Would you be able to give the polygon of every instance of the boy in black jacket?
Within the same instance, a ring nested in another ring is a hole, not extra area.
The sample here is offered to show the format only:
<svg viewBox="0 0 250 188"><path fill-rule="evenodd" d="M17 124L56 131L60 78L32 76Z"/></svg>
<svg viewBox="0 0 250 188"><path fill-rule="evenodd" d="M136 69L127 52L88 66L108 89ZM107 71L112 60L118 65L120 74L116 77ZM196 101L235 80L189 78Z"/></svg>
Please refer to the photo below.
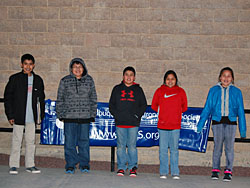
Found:
<svg viewBox="0 0 250 188"><path fill-rule="evenodd" d="M20 153L23 135L23 131L25 128L25 150L25 161L26 171L32 173L40 173L40 170L36 168L34 163L35 147L35 125L41 123L39 119L44 117L44 113L45 105L44 101L45 97L44 90L44 86L42 78L34 73L33 70L35 66L35 60L33 56L29 54L24 54L21 58L21 65L22 71L10 76L9 80L5 88L4 95L4 100L5 112L9 122L13 127L12 145L9 163L10 168L9 173L12 174L18 174L17 168L19 168L20 164ZM40 105L40 109L36 108Z"/></svg>
<svg viewBox="0 0 250 188"><path fill-rule="evenodd" d="M126 170L128 169L130 172L130 176L134 177L137 175L136 171L138 167L137 161L138 161L136 144L138 131L140 124L141 118L144 113L146 109L147 105L146 99L143 91L139 84L134 83L135 79L135 69L132 67L126 67L123 72L123 81L118 85L113 88L109 103L109 109L111 113L115 119L117 139L117 159L118 169L117 176L124 176ZM126 153L126 146L129 149Z"/></svg>

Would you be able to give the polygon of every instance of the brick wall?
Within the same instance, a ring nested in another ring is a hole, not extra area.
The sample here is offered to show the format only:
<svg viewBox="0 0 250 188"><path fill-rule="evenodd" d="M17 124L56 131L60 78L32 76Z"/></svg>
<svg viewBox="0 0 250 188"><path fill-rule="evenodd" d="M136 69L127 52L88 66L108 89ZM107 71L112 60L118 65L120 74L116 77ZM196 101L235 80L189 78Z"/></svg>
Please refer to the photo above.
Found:
<svg viewBox="0 0 250 188"><path fill-rule="evenodd" d="M177 73L182 87L187 91L189 106L203 107L207 95L208 89L216 83L219 72L222 67L231 66L235 73L235 83L243 92L245 107L250 109L250 0L244 0L21 0L0 0L0 98L3 97L3 91L8 79L9 75L20 70L20 56L25 53L32 53L36 59L36 72L41 75L45 82L46 98L55 99L59 80L68 73L68 63L74 57L80 57L85 60L89 71L95 81L98 94L98 102L108 102L111 91L114 85L120 82L122 77L122 71L125 66L132 65L137 69L137 81L143 87L149 104L151 104L153 93L162 83L164 73L169 69L174 69ZM0 105L0 121L7 123L3 110L3 105ZM248 114L247 120L250 125L250 118Z"/></svg>

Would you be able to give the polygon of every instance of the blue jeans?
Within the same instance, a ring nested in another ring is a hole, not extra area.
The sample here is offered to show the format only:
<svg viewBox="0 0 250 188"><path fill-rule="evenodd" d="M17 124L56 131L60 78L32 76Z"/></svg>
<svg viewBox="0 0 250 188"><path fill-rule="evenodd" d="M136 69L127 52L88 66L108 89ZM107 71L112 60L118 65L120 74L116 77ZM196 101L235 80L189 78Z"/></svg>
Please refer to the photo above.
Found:
<svg viewBox="0 0 250 188"><path fill-rule="evenodd" d="M238 126L234 125L222 124L215 124L217 125L212 125L212 129L214 138L214 142L213 159L213 169L219 169L220 171L221 154L222 156L223 146L223 142L225 147L226 163L226 169L232 171L234 158L234 147L236 128Z"/></svg>
<svg viewBox="0 0 250 188"><path fill-rule="evenodd" d="M179 175L179 169L178 165L179 161L179 153L178 146L180 134L180 130L179 129L173 130L164 130L158 129L160 135L159 144L159 149L160 169L160 175L168 175L169 171L168 154L168 147L170 150L170 161L171 175Z"/></svg>
<svg viewBox="0 0 250 188"><path fill-rule="evenodd" d="M131 169L134 167L138 167L138 160L136 144L137 141L138 127L128 128L122 128L116 127L117 141L117 161L118 169L122 169L124 170ZM127 153L126 150L126 146L127 148ZM127 164L128 162L128 166Z"/></svg>
<svg viewBox="0 0 250 188"><path fill-rule="evenodd" d="M75 167L80 162L79 167L85 167L85 166L89 167L89 162L90 158L89 151L89 130L90 124L69 123L64 123L64 127L65 141L64 148L66 164L65 168L67 169L69 167ZM78 145L78 152L77 149L77 143Z"/></svg>

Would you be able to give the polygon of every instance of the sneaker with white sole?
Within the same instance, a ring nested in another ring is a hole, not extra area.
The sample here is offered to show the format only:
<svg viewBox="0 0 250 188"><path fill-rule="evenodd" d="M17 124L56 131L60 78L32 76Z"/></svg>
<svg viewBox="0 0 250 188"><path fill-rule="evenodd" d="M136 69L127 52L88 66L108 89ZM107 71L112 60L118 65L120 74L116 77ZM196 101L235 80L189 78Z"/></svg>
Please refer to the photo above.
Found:
<svg viewBox="0 0 250 188"><path fill-rule="evenodd" d="M36 174L41 173L41 170L40 170L34 166L35 167L26 168L26 171L30 173Z"/></svg>
<svg viewBox="0 0 250 188"><path fill-rule="evenodd" d="M119 169L117 172L117 176L124 176L125 172L123 169Z"/></svg>
<svg viewBox="0 0 250 188"><path fill-rule="evenodd" d="M16 175L18 174L17 168L15 167L11 167L9 170L9 174Z"/></svg>
<svg viewBox="0 0 250 188"><path fill-rule="evenodd" d="M173 175L172 179L173 178L175 180L179 180L180 178L181 177L177 175Z"/></svg>
<svg viewBox="0 0 250 188"><path fill-rule="evenodd" d="M167 179L167 176L165 175L160 175L160 178L163 179Z"/></svg>

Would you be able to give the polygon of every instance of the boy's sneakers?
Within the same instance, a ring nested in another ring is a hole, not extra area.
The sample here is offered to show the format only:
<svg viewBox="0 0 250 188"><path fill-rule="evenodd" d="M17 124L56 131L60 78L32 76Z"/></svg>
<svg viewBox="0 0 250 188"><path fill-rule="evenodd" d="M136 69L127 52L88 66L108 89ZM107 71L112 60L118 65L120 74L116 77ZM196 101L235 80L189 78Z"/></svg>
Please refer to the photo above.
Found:
<svg viewBox="0 0 250 188"><path fill-rule="evenodd" d="M80 167L80 171L83 173L88 173L89 171L89 167L87 166L83 166L85 167Z"/></svg>
<svg viewBox="0 0 250 188"><path fill-rule="evenodd" d="M173 178L175 180L179 180L180 179L179 175L173 175L172 179Z"/></svg>
<svg viewBox="0 0 250 188"><path fill-rule="evenodd" d="M36 174L41 173L41 171L34 166L35 167L27 168L26 167L26 171L31 173Z"/></svg>
<svg viewBox="0 0 250 188"><path fill-rule="evenodd" d="M130 172L129 176L132 177L136 177L137 176L136 169L137 171L137 167L133 167L130 171Z"/></svg>
<svg viewBox="0 0 250 188"><path fill-rule="evenodd" d="M232 180L232 172L229 170L225 170L224 172L224 176L223 181L226 181L227 182Z"/></svg>
<svg viewBox="0 0 250 188"><path fill-rule="evenodd" d="M211 179L214 180L218 180L219 179L219 175L220 171L219 169L213 169L212 172Z"/></svg>
<svg viewBox="0 0 250 188"><path fill-rule="evenodd" d="M18 174L17 168L15 167L11 167L9 170L9 174L16 175Z"/></svg>
<svg viewBox="0 0 250 188"><path fill-rule="evenodd" d="M74 174L75 172L75 168L73 167L68 167L65 171L66 174Z"/></svg>
<svg viewBox="0 0 250 188"><path fill-rule="evenodd" d="M117 176L124 176L125 172L123 169L119 169L117 172Z"/></svg>
<svg viewBox="0 0 250 188"><path fill-rule="evenodd" d="M160 178L163 179L167 179L167 176L165 175L160 175Z"/></svg>

